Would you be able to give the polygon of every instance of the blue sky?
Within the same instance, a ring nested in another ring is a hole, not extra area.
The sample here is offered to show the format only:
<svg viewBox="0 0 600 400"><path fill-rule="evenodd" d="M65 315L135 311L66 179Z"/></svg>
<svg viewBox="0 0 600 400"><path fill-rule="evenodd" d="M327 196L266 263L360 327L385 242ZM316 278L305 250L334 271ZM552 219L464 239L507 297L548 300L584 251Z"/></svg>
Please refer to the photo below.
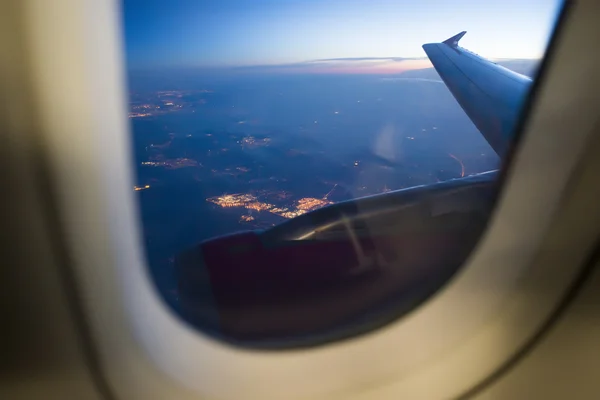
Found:
<svg viewBox="0 0 600 400"><path fill-rule="evenodd" d="M395 71L399 68L410 69L426 66L422 60L390 61L390 57L425 58L421 44L441 41L463 30L469 31L460 44L488 58L538 58L542 56L560 5L558 0L344 0L125 0L123 6L125 40L128 64L131 69L148 69L170 67L213 67L283 65L287 71L294 71L296 65L306 67L305 61L337 59L332 61L310 63L311 71L355 72L368 70ZM360 69L351 67L360 64Z"/></svg>

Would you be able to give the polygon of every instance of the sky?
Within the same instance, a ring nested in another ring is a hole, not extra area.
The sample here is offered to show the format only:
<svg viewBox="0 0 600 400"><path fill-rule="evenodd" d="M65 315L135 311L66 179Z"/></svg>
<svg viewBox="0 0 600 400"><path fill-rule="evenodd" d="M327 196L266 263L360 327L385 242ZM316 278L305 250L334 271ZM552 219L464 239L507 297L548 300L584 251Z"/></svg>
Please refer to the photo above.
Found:
<svg viewBox="0 0 600 400"><path fill-rule="evenodd" d="M253 68L257 70L288 72L391 73L430 66L421 47L425 43L442 41L465 29L468 33L461 41L462 46L487 58L540 58L543 54L561 4L558 0L254 0L123 0L123 15L126 54L129 69L190 68Z"/></svg>

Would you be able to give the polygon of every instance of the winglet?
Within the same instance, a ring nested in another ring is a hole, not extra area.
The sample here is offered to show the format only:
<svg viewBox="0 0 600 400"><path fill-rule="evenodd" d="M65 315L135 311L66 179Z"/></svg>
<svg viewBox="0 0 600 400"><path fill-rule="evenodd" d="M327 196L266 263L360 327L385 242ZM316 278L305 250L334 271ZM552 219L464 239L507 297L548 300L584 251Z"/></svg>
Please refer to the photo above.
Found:
<svg viewBox="0 0 600 400"><path fill-rule="evenodd" d="M463 31L458 34L442 42L453 48L456 48L458 45L458 43L463 36L468 32L465 31Z"/></svg>

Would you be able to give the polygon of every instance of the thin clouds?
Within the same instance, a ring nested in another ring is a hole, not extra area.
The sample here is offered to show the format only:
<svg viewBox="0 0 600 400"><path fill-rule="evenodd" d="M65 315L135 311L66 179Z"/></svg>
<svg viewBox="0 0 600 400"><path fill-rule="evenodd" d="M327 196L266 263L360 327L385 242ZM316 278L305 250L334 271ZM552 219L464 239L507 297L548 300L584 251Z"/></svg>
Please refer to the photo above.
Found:
<svg viewBox="0 0 600 400"><path fill-rule="evenodd" d="M354 57L352 58L340 58L318 59L295 63L258 65L236 67L235 69L239 71L258 72L279 72L316 73L343 73L358 74L362 73L371 74L399 73L407 70L423 68L430 66L426 58L383 57Z"/></svg>
<svg viewBox="0 0 600 400"><path fill-rule="evenodd" d="M320 59L308 61L308 63L315 62L332 62L343 61L341 62L348 61L350 62L355 61L359 62L362 61L390 61L399 62L409 60L414 60L423 59L426 57L366 57L349 57L347 58L338 58Z"/></svg>
<svg viewBox="0 0 600 400"><path fill-rule="evenodd" d="M427 78L409 77L400 77L396 78L381 78L381 80L387 82L408 81L428 82L433 83L439 83L443 84L444 82L441 80L431 79Z"/></svg>

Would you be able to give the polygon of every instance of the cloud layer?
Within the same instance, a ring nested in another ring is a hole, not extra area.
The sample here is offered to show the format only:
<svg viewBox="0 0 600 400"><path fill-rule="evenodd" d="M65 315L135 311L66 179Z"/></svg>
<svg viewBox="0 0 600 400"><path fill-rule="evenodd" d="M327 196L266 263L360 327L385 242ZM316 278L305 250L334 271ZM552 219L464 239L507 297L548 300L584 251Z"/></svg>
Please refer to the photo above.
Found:
<svg viewBox="0 0 600 400"><path fill-rule="evenodd" d="M427 58L374 57L359 57L357 58L341 58L319 59L295 63L238 67L237 70L252 72L267 72L274 73L279 72L337 74L341 73L356 74L394 74L404 72L410 70L427 68L432 66L430 62Z"/></svg>

